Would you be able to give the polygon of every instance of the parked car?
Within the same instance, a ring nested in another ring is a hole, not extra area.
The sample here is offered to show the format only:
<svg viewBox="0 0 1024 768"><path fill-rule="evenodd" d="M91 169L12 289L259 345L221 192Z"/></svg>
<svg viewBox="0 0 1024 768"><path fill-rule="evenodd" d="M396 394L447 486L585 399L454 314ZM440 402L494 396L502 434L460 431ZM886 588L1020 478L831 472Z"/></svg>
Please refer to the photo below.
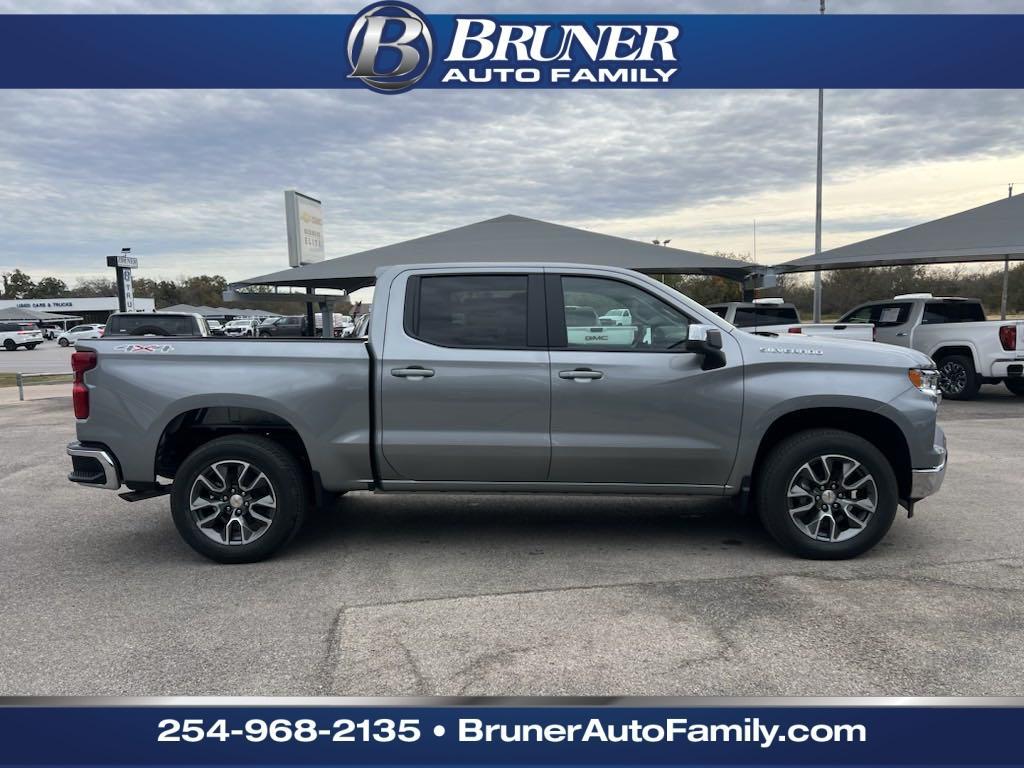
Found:
<svg viewBox="0 0 1024 768"><path fill-rule="evenodd" d="M57 335L57 343L64 348L75 343L80 340L97 339L102 337L104 332L105 324L84 324L75 326L66 331L62 332Z"/></svg>
<svg viewBox="0 0 1024 768"><path fill-rule="evenodd" d="M598 318L599 324L606 325L632 325L632 318L630 309L620 308L610 310Z"/></svg>
<svg viewBox="0 0 1024 768"><path fill-rule="evenodd" d="M1024 321L988 321L980 300L954 297L936 297L928 293L896 295L892 300L867 302L849 311L839 322L871 322L875 325L877 341L917 349L934 359L940 372L939 383L943 394L950 399L967 400L974 398L983 383L1004 383L1010 391L1019 396L1024 396Z"/></svg>
<svg viewBox="0 0 1024 768"><path fill-rule="evenodd" d="M258 327L258 337L297 337L306 335L307 323L306 317L301 315L283 316L271 319Z"/></svg>
<svg viewBox="0 0 1024 768"><path fill-rule="evenodd" d="M167 337L188 336L208 337L212 335L204 317L196 313L174 312L126 312L112 314L107 321L104 337L162 336Z"/></svg>
<svg viewBox="0 0 1024 768"><path fill-rule="evenodd" d="M36 325L27 322L9 321L0 321L0 341L6 351L15 351L19 346L31 351L44 341L42 332Z"/></svg>
<svg viewBox="0 0 1024 768"><path fill-rule="evenodd" d="M869 341L873 340L873 326L869 323L849 323L827 324L802 323L797 309L794 304L784 302L781 298L766 298L745 302L729 302L710 304L707 308L730 323L749 332L759 334L801 334L809 336L836 337Z"/></svg>
<svg viewBox="0 0 1024 768"><path fill-rule="evenodd" d="M254 318L240 318L228 322L224 327L224 335L233 337L250 336L255 336L260 325L260 321Z"/></svg>
<svg viewBox="0 0 1024 768"><path fill-rule="evenodd" d="M219 321L219 320L207 318L206 323L211 334L215 336L225 336L224 328L224 324Z"/></svg>
<svg viewBox="0 0 1024 768"><path fill-rule="evenodd" d="M351 490L396 491L700 494L735 497L741 509L751 503L774 538L794 554L821 559L847 558L868 550L885 535L900 503L907 507L938 490L946 468L945 436L936 423L938 374L923 353L887 345L796 337L767 338L746 333L660 282L630 270L607 267L464 264L393 267L379 272L369 341L177 340L159 350L121 346L106 339L82 343L73 358L77 442L71 444L72 482L115 490L126 484L128 502L169 492L173 521L188 545L218 562L250 562L272 555L294 535L309 507ZM583 293L609 306L630 307L633 338L569 339L564 305Z"/></svg>

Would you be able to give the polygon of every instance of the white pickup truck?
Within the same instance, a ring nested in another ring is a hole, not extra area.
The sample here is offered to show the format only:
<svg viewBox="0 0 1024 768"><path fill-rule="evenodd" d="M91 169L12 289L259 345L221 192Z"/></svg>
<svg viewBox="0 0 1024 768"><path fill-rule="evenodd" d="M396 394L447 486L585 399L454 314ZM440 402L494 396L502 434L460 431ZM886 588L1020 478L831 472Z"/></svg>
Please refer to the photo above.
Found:
<svg viewBox="0 0 1024 768"><path fill-rule="evenodd" d="M747 302L726 302L707 305L707 308L733 325L746 331L757 334L797 334L820 337L837 337L845 339L873 341L873 326L867 322L828 324L801 323L798 311L794 305L779 298L765 298Z"/></svg>
<svg viewBox="0 0 1024 768"><path fill-rule="evenodd" d="M898 295L891 300L867 302L849 311L839 321L850 323L870 322L875 325L876 341L913 348L928 355L935 360L940 371L940 388L947 398L960 400L973 399L981 384L1003 382L1014 395L1024 396L1024 320L988 321L980 300L951 297L936 297L928 293Z"/></svg>

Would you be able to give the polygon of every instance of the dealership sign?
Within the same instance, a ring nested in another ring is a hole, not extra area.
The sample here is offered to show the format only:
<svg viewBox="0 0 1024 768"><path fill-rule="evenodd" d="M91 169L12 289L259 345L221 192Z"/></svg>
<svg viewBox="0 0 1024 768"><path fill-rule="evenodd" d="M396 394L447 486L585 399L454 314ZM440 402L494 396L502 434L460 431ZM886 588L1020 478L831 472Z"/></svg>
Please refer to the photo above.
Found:
<svg viewBox="0 0 1024 768"><path fill-rule="evenodd" d="M414 88L452 89L881 88L1024 88L1024 67L1020 66L1020 42L1024 37L1024 14L919 14L643 14L630 12L631 3L620 3L621 12L613 14L497 14L465 12L456 14L426 13L398 0L381 0L354 14L0 14L0 88L251 88L370 89L379 93L405 93Z"/></svg>
<svg viewBox="0 0 1024 768"><path fill-rule="evenodd" d="M675 47L682 33L678 24L586 22L558 23L510 23L483 16L457 16L444 50L438 50L439 84L486 85L495 84L617 86L668 84L679 70ZM434 64L434 33L426 18L412 6L398 2L378 2L363 10L352 23L347 38L348 59L352 69L349 75L375 90L391 93L407 90L421 81Z"/></svg>

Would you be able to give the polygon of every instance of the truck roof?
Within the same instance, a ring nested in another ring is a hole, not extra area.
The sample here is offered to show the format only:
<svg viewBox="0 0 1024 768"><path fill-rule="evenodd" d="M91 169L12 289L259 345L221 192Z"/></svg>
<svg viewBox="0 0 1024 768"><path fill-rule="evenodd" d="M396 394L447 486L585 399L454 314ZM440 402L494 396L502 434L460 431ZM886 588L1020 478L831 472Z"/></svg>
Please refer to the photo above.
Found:
<svg viewBox="0 0 1024 768"><path fill-rule="evenodd" d="M726 308L730 307L756 309L768 307L779 308L777 307L790 308L795 308L795 304L781 300L775 301L756 300L751 302L738 301L730 302L719 302L706 305L709 308Z"/></svg>
<svg viewBox="0 0 1024 768"><path fill-rule="evenodd" d="M962 297L940 296L935 296L930 293L910 293L893 296L893 301L912 300L926 300L956 302L980 302L980 299Z"/></svg>

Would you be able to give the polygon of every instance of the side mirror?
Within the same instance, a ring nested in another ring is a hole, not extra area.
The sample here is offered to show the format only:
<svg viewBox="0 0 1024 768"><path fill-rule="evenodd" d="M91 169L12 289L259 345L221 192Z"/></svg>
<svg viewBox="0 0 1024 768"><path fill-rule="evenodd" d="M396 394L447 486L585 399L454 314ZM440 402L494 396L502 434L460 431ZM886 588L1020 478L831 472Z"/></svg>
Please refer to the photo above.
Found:
<svg viewBox="0 0 1024 768"><path fill-rule="evenodd" d="M721 331L713 326L700 324L691 324L688 328L688 337L684 348L686 352L697 354L703 356L702 370L711 370L725 366L726 358L722 349L723 345Z"/></svg>

